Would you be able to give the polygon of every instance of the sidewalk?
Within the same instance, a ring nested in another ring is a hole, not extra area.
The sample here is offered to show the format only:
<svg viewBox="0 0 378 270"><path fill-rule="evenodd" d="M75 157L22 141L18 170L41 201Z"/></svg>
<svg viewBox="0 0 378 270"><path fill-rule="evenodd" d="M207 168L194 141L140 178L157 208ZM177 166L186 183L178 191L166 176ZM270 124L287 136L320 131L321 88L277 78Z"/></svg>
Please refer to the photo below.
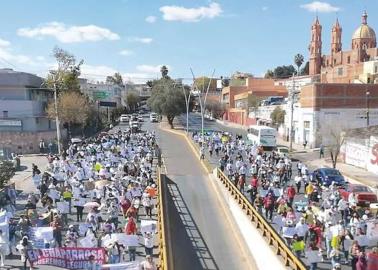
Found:
<svg viewBox="0 0 378 270"><path fill-rule="evenodd" d="M344 163L338 162L336 166L338 170L342 173L349 182L354 183L361 183L370 187L377 190L378 186L378 175L372 173L360 168L350 165ZM332 163L330 159L320 159L316 158L305 162L309 167L319 168L320 167L332 167ZM298 156L295 154L307 153L311 153L319 150L319 148L309 149L303 149L303 146L298 144L293 143L294 156ZM226 121L216 120L216 122L222 125L237 128L244 129L245 131L246 127L239 124L231 123ZM289 147L289 142L286 141L280 138L277 138L277 144Z"/></svg>

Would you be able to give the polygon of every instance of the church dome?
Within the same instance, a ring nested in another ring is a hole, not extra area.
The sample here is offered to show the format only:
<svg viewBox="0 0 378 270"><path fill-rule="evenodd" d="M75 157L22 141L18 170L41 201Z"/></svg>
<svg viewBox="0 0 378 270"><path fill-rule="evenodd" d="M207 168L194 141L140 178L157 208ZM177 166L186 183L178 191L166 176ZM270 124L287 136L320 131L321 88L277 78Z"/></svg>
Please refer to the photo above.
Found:
<svg viewBox="0 0 378 270"><path fill-rule="evenodd" d="M366 24L363 24L354 32L352 40L353 39L376 39L376 35L374 30Z"/></svg>

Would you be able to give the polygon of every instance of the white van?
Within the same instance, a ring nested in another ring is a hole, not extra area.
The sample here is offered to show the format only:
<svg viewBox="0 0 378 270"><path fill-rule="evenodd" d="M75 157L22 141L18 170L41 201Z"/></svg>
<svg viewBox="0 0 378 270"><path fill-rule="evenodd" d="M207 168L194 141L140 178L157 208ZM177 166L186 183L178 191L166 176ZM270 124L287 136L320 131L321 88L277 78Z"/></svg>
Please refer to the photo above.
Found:
<svg viewBox="0 0 378 270"><path fill-rule="evenodd" d="M150 116L150 121L151 123L156 122L158 122L158 115L155 113L151 113Z"/></svg>

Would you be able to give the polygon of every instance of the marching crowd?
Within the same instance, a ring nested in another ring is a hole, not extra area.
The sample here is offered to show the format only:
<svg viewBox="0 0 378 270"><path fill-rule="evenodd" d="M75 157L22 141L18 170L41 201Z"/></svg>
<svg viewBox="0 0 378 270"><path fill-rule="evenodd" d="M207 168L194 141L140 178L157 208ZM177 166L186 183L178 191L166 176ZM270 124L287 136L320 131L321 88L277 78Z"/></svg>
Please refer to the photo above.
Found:
<svg viewBox="0 0 378 270"><path fill-rule="evenodd" d="M48 155L48 167L45 172L33 164L33 179L37 192L29 195L22 211L16 211L17 196L12 188L8 189L7 201L0 219L7 223L6 232L1 226L0 235L0 264L4 267L4 257L19 251L25 270L28 263L32 269L33 261L29 251L34 249L63 248L103 248L105 252L102 260L91 254L83 265L84 269L93 270L102 269L101 264L116 264L136 261L137 253L146 259L137 263L140 270L153 270L157 268L153 258L156 229L154 217L157 189L154 177L154 158L159 151L154 132L134 133L128 130L119 130L113 133L102 133L98 136L69 146L62 156ZM139 252L138 246L144 247L144 253ZM142 227L142 221L146 226Z"/></svg>
<svg viewBox="0 0 378 270"><path fill-rule="evenodd" d="M193 133L193 140L200 146L200 159L207 157L211 160L218 160L218 167L251 202L261 215L265 217L280 234L298 258L302 259L309 265L311 270L318 269L318 264L322 262L331 262L331 269L341 269L342 265L350 266L354 270L378 270L378 256L377 239L372 239L369 230L376 230L377 222L377 213L368 208L359 207L356 203L356 197L352 192L346 200L341 196L337 186L334 182L328 186L324 186L316 179L312 179L307 166L299 160L296 164L287 156L274 151L266 152L260 146L248 143L240 135L232 136L228 133L218 132L211 132L201 136L197 133Z"/></svg>

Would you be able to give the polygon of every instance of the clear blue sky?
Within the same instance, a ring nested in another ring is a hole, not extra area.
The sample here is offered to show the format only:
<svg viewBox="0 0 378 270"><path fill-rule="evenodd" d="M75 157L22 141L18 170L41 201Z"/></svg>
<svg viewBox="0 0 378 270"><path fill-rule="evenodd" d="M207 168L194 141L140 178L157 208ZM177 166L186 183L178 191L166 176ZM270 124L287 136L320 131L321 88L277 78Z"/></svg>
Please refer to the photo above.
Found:
<svg viewBox="0 0 378 270"><path fill-rule="evenodd" d="M311 24L317 12L323 28L323 53L328 53L329 49L331 27L337 15L343 28L343 49L349 49L353 31L360 25L362 10L367 9L369 15L368 24L378 30L378 0L338 0L326 1L284 0L218 0L214 1L200 0L172 0L168 1L154 0L40 0L36 1L24 0L2 1L0 21L0 67L7 67L44 75L55 62L50 53L56 45L74 54L77 58L85 61L83 68L84 77L99 79L115 71L131 78L156 77L160 65L165 64L169 66L173 77L190 77L190 66L197 75L209 75L214 67L218 76L222 75L227 76L236 71L244 71L260 76L269 68L284 64L290 64L295 53L302 53L307 60Z"/></svg>

